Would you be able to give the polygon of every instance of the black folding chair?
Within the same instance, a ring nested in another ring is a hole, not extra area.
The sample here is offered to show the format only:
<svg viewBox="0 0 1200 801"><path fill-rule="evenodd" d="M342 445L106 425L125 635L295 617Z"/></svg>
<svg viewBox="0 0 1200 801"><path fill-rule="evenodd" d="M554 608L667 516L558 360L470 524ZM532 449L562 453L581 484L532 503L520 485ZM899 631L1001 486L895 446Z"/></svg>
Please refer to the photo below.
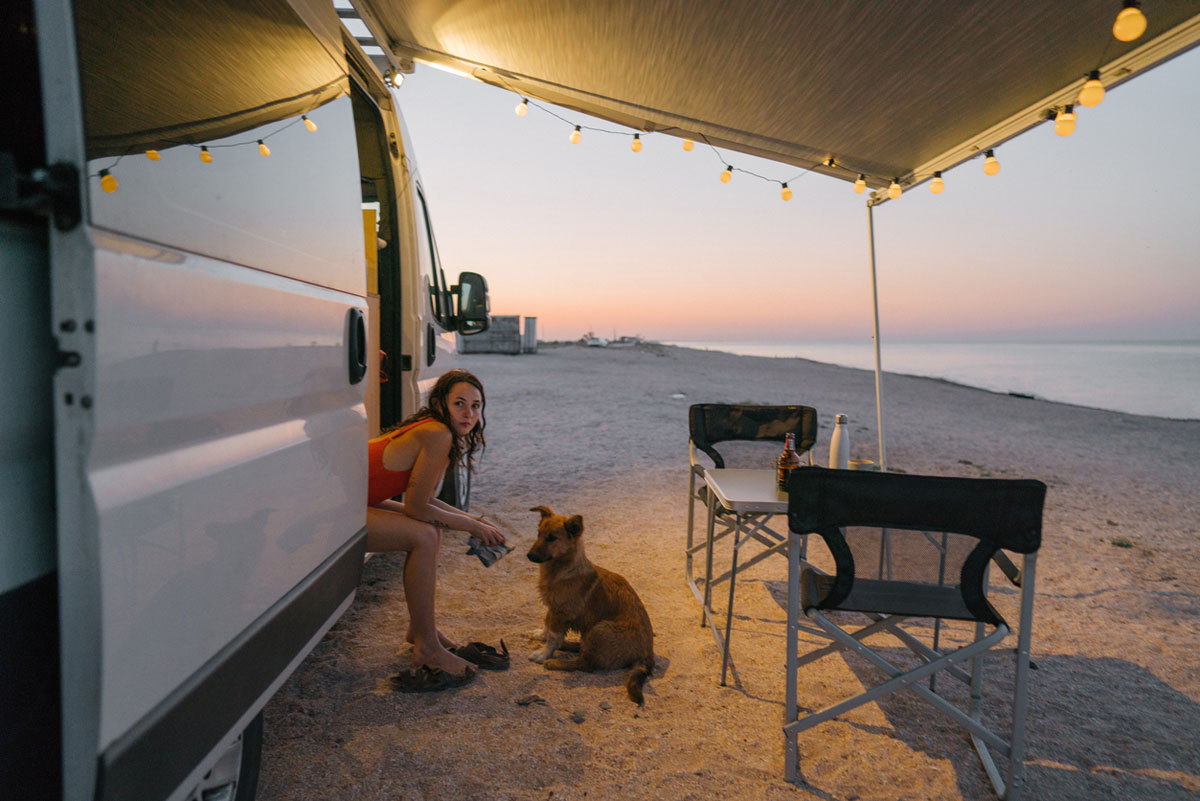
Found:
<svg viewBox="0 0 1200 801"><path fill-rule="evenodd" d="M705 482L706 467L698 460L697 450L713 461L713 469L726 469L726 461L715 445L728 442L782 443L788 433L794 434L796 452L801 455L807 453L810 465L818 427L816 409L799 405L778 406L710 403L692 405L689 410L689 470L686 575L690 587L703 606L701 624L710 624L722 650L722 685L728 662L728 642L733 606L733 594L737 572L748 568L774 553L784 553L788 537L767 525L774 514L742 515L724 509L713 502ZM725 580L730 582L728 610L724 638L711 617L711 592L714 585ZM712 572L713 544L731 533L736 536L730 569L714 579ZM738 567L738 550L750 540L762 544L766 548ZM697 501L707 512L706 537L698 543L694 533ZM705 556L704 589L700 589L694 574L693 557L702 550ZM762 462L756 466L772 471L777 451L761 453ZM746 538L739 542L736 535L741 529L747 532ZM715 531L717 521L722 525L720 531Z"/></svg>
<svg viewBox="0 0 1200 801"><path fill-rule="evenodd" d="M1045 485L1039 481L974 479L834 470L811 467L794 471L789 484L790 565L785 714L785 775L794 782L798 771L797 733L894 691L909 688L967 729L999 797L1016 800L1020 795L1025 743L1024 725L1028 706L1027 688L1036 556L1040 543ZM988 599L989 566L994 562L1022 589L1009 739L983 725L983 655L1008 635L1009 626ZM798 717L797 674L799 668L836 651L853 652L883 671L886 680L854 697L803 717ZM922 641L900 625L913 618L969 621L975 625L973 641L949 651ZM800 539L813 532L824 538L837 568L833 575L799 565ZM833 639L833 643L799 657L797 651L799 610ZM889 633L915 654L915 666L903 667L863 641L877 633ZM941 672L970 686L966 712L935 690L934 675ZM865 613L867 624L850 632L846 612ZM1019 572L1000 549L1023 555L1023 567ZM992 750L1009 758L1003 779ZM969 660L969 671L959 666Z"/></svg>

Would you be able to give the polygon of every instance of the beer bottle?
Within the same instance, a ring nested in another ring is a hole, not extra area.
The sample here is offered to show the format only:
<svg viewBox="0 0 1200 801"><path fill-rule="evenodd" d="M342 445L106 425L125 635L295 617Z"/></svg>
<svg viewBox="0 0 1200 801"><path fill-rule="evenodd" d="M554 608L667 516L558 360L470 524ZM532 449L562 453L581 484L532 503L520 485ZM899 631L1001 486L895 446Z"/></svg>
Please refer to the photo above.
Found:
<svg viewBox="0 0 1200 801"><path fill-rule="evenodd" d="M781 491L786 491L790 474L792 470L800 466L801 462L799 456L795 450L794 439L794 433L787 433L785 437L784 450L777 460L777 488Z"/></svg>

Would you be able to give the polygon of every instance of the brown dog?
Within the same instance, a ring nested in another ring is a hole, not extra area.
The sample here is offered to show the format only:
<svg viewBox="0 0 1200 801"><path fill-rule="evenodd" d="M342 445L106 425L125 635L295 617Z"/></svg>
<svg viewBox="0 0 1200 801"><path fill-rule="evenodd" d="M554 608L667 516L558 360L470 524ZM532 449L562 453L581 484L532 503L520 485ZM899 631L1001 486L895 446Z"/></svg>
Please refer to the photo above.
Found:
<svg viewBox="0 0 1200 801"><path fill-rule="evenodd" d="M633 666L626 679L626 688L630 698L640 706L644 703L642 685L654 669L653 632L649 617L640 599L627 580L618 574L594 565L586 558L582 541L583 521L580 515L568 517L556 514L546 505L531 508L541 514L537 540L526 556L539 565L538 591L547 608L545 623L546 647L529 657L551 670L610 670ZM580 644L563 645L568 629L580 632ZM559 648L579 651L579 655L568 658L550 658Z"/></svg>

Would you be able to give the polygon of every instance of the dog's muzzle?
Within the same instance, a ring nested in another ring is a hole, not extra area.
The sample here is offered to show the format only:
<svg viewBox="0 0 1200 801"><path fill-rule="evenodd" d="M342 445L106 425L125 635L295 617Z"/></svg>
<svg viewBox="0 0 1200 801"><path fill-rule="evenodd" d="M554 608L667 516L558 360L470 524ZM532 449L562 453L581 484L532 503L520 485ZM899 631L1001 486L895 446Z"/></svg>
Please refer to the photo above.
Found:
<svg viewBox="0 0 1200 801"><path fill-rule="evenodd" d="M535 563L542 563L549 560L545 555L531 551L527 553L527 558L531 561Z"/></svg>

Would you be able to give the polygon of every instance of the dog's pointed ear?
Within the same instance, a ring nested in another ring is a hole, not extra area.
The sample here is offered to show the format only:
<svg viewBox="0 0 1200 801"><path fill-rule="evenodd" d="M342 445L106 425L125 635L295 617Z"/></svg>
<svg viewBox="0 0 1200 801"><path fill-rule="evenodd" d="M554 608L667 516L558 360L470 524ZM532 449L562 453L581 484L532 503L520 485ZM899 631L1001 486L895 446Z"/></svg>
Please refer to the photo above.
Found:
<svg viewBox="0 0 1200 801"><path fill-rule="evenodd" d="M540 512L541 516L543 520L548 517L552 516L554 513L550 507L546 506L538 506L530 508L530 511Z"/></svg>
<svg viewBox="0 0 1200 801"><path fill-rule="evenodd" d="M583 520L581 516L577 514L569 518L563 527L570 537L578 537L583 531Z"/></svg>

